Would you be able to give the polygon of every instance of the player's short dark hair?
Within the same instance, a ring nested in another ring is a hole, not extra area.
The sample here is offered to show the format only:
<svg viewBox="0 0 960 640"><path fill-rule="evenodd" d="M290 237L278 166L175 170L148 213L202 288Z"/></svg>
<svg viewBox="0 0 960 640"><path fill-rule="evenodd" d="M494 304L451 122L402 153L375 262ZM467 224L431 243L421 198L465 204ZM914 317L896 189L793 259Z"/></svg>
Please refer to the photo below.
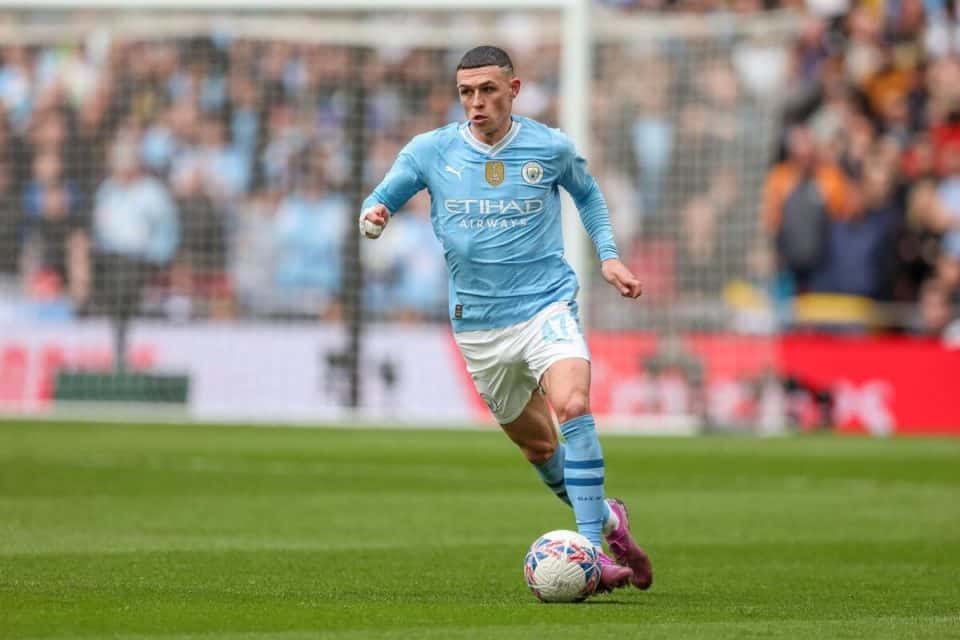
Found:
<svg viewBox="0 0 960 640"><path fill-rule="evenodd" d="M486 45L482 45L471 49L464 54L459 63L456 70L477 68L488 66L497 66L511 74L515 73L512 61L508 54L502 49L494 46Z"/></svg>

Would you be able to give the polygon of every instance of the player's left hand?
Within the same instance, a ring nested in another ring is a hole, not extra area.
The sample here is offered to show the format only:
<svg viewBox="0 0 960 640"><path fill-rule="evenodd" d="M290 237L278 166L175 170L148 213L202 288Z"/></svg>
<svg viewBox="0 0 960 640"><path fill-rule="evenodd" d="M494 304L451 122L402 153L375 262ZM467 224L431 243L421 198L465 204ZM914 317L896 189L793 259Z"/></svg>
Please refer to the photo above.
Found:
<svg viewBox="0 0 960 640"><path fill-rule="evenodd" d="M641 296L642 292L642 287L638 278L618 259L609 259L602 262L601 269L604 279L616 288L620 293L624 297L635 299Z"/></svg>

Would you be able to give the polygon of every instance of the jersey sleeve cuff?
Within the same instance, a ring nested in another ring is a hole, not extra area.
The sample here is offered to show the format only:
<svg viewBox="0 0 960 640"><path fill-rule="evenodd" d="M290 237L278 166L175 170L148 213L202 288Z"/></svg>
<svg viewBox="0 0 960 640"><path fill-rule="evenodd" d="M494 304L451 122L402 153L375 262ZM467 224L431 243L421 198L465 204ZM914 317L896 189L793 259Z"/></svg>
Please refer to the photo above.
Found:
<svg viewBox="0 0 960 640"><path fill-rule="evenodd" d="M619 259L619 253L614 249L604 249L599 252L599 257L601 262L611 259Z"/></svg>

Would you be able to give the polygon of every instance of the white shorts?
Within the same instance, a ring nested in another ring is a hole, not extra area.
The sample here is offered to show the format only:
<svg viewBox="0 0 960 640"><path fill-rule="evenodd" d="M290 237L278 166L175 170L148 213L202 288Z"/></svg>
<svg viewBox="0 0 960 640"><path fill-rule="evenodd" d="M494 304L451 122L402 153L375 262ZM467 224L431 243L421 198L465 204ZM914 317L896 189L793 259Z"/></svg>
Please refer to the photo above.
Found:
<svg viewBox="0 0 960 640"><path fill-rule="evenodd" d="M544 372L557 361L570 358L590 359L588 348L575 313L575 303L563 301L549 305L529 320L503 328L455 333L454 337L480 395L500 424L506 424L515 420L530 401L532 393L537 390Z"/></svg>

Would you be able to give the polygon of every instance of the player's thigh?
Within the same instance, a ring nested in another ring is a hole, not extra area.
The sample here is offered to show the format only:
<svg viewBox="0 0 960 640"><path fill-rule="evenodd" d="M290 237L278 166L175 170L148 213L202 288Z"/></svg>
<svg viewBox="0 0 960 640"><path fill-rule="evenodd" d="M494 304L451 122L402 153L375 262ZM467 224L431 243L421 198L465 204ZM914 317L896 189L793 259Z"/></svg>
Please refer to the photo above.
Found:
<svg viewBox="0 0 960 640"><path fill-rule="evenodd" d="M590 354L572 303L558 303L545 309L534 318L534 322L526 329L524 337L524 356L561 422L589 411L590 364Z"/></svg>
<svg viewBox="0 0 960 640"><path fill-rule="evenodd" d="M561 422L586 414L590 412L589 393L591 377L591 369L589 360L577 357L571 357L558 360L552 363L544 373L541 379L541 385L550 403L555 409Z"/></svg>
<svg viewBox="0 0 960 640"><path fill-rule="evenodd" d="M539 465L548 461L554 454L558 445L558 438L553 416L549 405L541 392L537 389L531 394L529 402L519 416L512 422L500 425L508 437L520 448L524 455L531 463Z"/></svg>

